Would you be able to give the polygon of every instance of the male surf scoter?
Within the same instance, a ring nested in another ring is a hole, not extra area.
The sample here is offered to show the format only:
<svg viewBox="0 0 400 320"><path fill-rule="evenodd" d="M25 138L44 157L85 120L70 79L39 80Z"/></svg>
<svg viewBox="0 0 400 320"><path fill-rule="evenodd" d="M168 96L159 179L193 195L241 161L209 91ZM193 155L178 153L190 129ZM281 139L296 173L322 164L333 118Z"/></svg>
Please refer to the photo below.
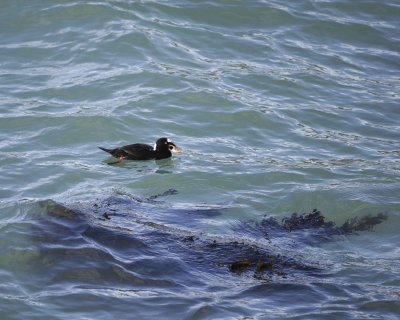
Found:
<svg viewBox="0 0 400 320"><path fill-rule="evenodd" d="M118 163L124 160L151 160L153 159L158 160L168 158L172 156L172 152L177 153L181 152L180 148L179 148L167 138L162 137L158 139L153 147L149 145L140 143L128 145L111 149L100 147L99 148L104 151L109 153L114 157L118 159Z"/></svg>

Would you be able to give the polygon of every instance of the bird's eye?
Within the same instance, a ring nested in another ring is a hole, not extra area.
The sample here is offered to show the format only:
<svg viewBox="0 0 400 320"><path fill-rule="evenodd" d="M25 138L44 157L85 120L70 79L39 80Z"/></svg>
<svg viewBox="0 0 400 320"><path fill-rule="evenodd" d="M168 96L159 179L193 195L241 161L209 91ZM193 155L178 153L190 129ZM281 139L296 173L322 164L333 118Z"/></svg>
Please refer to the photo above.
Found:
<svg viewBox="0 0 400 320"><path fill-rule="evenodd" d="M174 146L170 145L169 144L169 149L172 150L174 149Z"/></svg>

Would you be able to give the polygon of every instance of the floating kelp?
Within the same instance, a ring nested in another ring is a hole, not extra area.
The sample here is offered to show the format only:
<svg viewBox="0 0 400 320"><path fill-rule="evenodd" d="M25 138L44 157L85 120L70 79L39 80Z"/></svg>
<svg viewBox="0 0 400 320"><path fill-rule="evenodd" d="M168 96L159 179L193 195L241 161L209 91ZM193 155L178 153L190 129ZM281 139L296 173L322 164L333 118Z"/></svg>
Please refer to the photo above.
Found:
<svg viewBox="0 0 400 320"><path fill-rule="evenodd" d="M172 189L144 200L128 195L117 195L102 199L97 199L92 203L81 203L65 205L49 200L40 202L41 207L51 216L58 219L77 220L84 236L90 238L95 242L105 245L112 239L114 248L123 243L133 244L137 248L147 248L151 253L146 255L154 255L154 263L158 263L164 254L173 256L194 268L199 268L208 272L226 272L224 270L237 274L251 275L259 280L272 275L282 276L299 272L318 272L322 267L301 258L298 253L285 250L271 244L271 239L286 237L300 245L305 238L319 237L330 238L336 235L345 235L357 231L370 230L387 219L387 215L381 213L374 216L356 217L348 220L340 227L331 221L325 221L325 217L316 209L309 213L298 214L294 213L280 222L270 217L257 222L240 222L242 233L237 236L219 236L192 229L179 222L186 218L183 214L190 214L191 220L194 215L208 217L221 213L215 206L201 206L175 209L163 206L159 198L177 193ZM82 229L82 222L86 218L86 226ZM127 252L133 252L131 244ZM126 252L124 252L124 258L129 259Z"/></svg>

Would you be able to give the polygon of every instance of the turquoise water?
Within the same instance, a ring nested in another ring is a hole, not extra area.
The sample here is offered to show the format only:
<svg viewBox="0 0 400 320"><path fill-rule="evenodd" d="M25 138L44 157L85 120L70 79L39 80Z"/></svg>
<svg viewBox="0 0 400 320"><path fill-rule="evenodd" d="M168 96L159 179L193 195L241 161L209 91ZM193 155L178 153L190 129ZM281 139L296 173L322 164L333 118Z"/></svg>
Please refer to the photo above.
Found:
<svg viewBox="0 0 400 320"><path fill-rule="evenodd" d="M0 288L0 314L2 319L89 319L132 318L133 313L139 319L169 318L174 319L395 319L399 316L400 224L400 76L400 3L396 1L181 1L2 1L0 5ZM279 219L293 212L308 212L316 207L339 225L351 217L382 212L389 214L389 220L376 227L374 232L363 232L318 245L296 248L296 254L309 256L328 265L329 277L300 276L294 279L281 277L263 281L223 271L217 276L195 271L178 273L167 272L157 264L157 254L145 258L155 263L153 277L135 268L126 271L141 276L145 284L107 279L107 269L91 260L95 256L121 269L137 254L122 246L120 260L99 243L88 254L83 250L90 242L52 240L47 243L35 233L44 215L37 202L48 198L65 204L92 203L99 198L121 193L146 198L172 188L179 192L165 198L155 214L161 220L163 208L224 207L220 215L197 220L187 216L179 220L181 226L212 234L236 236L231 224L273 216ZM185 151L166 161L128 162L112 166L107 164L110 159L97 146L111 147L138 142L152 144L161 136L167 136ZM49 250L55 247L75 257L70 261ZM65 275L65 268L77 276L72 279Z"/></svg>

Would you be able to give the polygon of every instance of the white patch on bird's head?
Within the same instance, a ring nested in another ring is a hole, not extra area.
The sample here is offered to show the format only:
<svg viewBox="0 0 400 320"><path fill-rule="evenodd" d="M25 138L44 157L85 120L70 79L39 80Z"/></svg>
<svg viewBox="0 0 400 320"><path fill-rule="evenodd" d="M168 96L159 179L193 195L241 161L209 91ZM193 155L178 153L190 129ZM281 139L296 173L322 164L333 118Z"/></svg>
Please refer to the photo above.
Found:
<svg viewBox="0 0 400 320"><path fill-rule="evenodd" d="M157 146L160 146L162 148L165 146L163 145L167 145L171 143L172 143L168 138L162 137L164 138L159 138L154 145L154 147L153 148L155 152L157 150Z"/></svg>

